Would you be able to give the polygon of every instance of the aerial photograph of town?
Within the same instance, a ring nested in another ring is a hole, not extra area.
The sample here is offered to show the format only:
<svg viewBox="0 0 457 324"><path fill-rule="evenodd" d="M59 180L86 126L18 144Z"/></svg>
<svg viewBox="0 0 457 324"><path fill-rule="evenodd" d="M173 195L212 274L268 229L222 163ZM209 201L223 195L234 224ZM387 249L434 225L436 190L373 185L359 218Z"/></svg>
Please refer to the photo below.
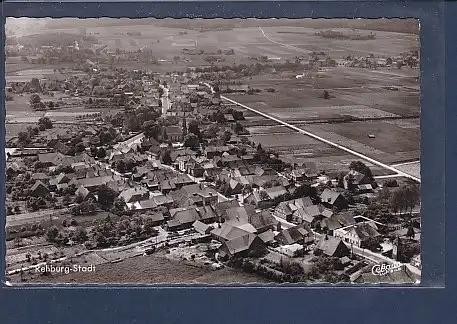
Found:
<svg viewBox="0 0 457 324"><path fill-rule="evenodd" d="M5 29L5 195L6 282L13 286L44 284L162 284L244 285L389 284L419 284L421 275L420 158L420 61L419 22L414 19L97 19L7 18Z"/></svg>

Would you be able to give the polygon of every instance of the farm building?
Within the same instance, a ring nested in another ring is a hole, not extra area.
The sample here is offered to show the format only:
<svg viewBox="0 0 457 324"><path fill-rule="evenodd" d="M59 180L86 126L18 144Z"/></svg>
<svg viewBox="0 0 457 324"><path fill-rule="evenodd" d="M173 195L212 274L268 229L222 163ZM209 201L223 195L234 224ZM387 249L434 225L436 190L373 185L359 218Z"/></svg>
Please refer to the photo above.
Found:
<svg viewBox="0 0 457 324"><path fill-rule="evenodd" d="M219 250L219 256L223 259L229 258L235 256L259 256L263 255L266 251L266 246L264 242L257 235L253 234L246 234L248 235L241 236L223 243Z"/></svg>
<svg viewBox="0 0 457 324"><path fill-rule="evenodd" d="M331 236L325 235L318 243L316 247L316 250L327 256L332 257L337 257L341 258L350 255L350 251L340 238L333 237Z"/></svg>

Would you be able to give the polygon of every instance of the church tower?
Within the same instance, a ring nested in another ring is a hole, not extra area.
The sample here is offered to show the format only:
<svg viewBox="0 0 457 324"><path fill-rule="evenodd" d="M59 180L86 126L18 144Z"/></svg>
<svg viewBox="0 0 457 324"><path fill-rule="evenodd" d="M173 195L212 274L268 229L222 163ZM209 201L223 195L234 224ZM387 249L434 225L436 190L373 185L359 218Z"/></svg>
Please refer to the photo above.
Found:
<svg viewBox="0 0 457 324"><path fill-rule="evenodd" d="M183 139L187 134L187 124L185 115L185 111L184 114L182 124L182 133Z"/></svg>

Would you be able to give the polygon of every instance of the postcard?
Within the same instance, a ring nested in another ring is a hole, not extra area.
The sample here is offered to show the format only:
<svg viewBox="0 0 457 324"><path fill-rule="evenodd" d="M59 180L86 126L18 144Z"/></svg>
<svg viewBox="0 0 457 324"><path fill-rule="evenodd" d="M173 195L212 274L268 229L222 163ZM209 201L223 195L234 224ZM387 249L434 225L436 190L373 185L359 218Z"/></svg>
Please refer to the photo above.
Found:
<svg viewBox="0 0 457 324"><path fill-rule="evenodd" d="M154 19L7 18L5 55L6 143L6 280L13 285L46 284L300 284L418 284L421 276L420 153L420 61L419 22L415 19Z"/></svg>

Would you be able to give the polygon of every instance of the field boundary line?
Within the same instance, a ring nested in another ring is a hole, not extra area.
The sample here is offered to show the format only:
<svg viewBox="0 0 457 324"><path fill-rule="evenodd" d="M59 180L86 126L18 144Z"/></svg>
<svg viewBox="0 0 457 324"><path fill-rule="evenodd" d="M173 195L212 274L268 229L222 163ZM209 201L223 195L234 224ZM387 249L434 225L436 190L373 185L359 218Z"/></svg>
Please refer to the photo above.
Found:
<svg viewBox="0 0 457 324"><path fill-rule="evenodd" d="M262 33L264 37L272 43L288 48L292 49L299 52L307 54L311 52L310 51L303 49L299 48L295 46L290 45L281 43L273 40L266 35L264 31L261 27L258 27Z"/></svg>

